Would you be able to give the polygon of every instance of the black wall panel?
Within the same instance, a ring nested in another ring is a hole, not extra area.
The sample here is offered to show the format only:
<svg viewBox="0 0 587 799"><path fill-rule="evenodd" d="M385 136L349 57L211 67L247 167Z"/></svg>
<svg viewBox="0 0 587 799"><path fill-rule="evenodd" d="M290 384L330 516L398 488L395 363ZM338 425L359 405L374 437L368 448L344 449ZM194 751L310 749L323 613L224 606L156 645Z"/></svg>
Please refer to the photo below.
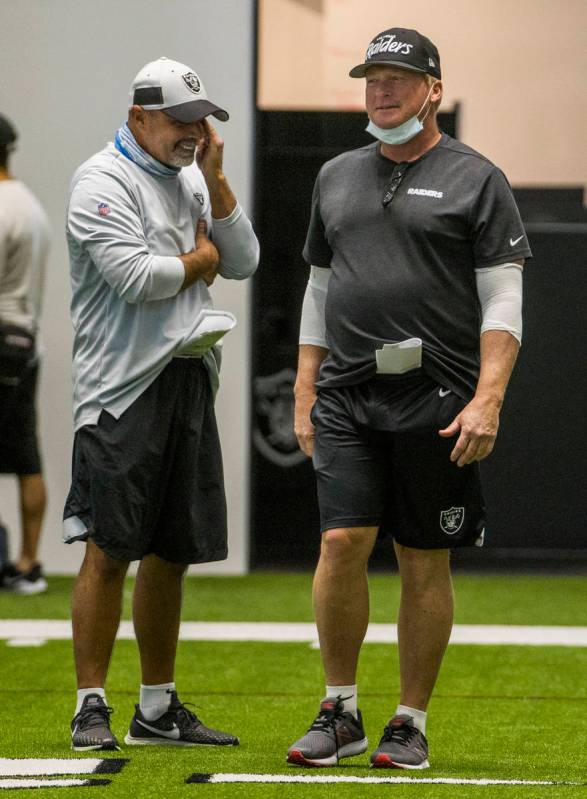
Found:
<svg viewBox="0 0 587 799"><path fill-rule="evenodd" d="M506 397L496 448L483 467L484 483L489 512L488 544L501 547L558 548L587 548L587 339L587 224L568 225L530 224L527 231L535 259L528 262L525 272L524 297L524 338L518 361Z"/></svg>

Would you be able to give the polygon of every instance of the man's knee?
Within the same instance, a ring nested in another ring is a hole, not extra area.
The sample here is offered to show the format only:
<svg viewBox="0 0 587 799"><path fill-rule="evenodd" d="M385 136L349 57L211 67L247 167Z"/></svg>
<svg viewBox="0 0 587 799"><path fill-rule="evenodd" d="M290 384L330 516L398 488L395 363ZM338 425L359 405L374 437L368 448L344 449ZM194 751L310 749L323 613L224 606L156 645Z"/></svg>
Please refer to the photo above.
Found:
<svg viewBox="0 0 587 799"><path fill-rule="evenodd" d="M34 514L43 514L46 504L46 489L44 479L42 473L29 475L19 475L18 478L20 490L21 503L25 513Z"/></svg>
<svg viewBox="0 0 587 799"><path fill-rule="evenodd" d="M149 554L144 557L141 562L141 568L155 574L161 575L162 577L171 579L175 578L181 580L187 571L189 564L178 562L174 562L166 560L154 554Z"/></svg>
<svg viewBox="0 0 587 799"><path fill-rule="evenodd" d="M321 549L321 562L329 564L337 564L361 568L366 565L375 542L377 534L377 528L360 528L340 528L328 530L322 534Z"/></svg>
<svg viewBox="0 0 587 799"><path fill-rule="evenodd" d="M445 579L450 576L450 549L416 549L395 543L395 549L401 576L413 582L427 583Z"/></svg>
<svg viewBox="0 0 587 799"><path fill-rule="evenodd" d="M123 580L130 562L112 558L95 544L92 539L88 539L86 546L86 551L82 568L86 573L90 573L99 576L100 580L111 581Z"/></svg>

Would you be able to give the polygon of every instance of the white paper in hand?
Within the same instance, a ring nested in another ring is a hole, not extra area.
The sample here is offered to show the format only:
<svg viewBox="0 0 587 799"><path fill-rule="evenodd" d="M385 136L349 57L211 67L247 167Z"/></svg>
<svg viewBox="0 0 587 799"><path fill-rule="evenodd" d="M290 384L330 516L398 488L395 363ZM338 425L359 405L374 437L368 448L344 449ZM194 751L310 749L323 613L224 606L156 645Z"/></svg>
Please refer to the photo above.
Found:
<svg viewBox="0 0 587 799"><path fill-rule="evenodd" d="M193 326L184 338L184 342L178 354L195 356L202 355L207 351L228 332L236 326L236 319L231 312L212 309L204 309L199 314Z"/></svg>
<svg viewBox="0 0 587 799"><path fill-rule="evenodd" d="M377 374L402 374L408 371L421 367L422 351L422 340L418 338L411 338L400 342L388 344L384 344L382 348L376 351Z"/></svg>

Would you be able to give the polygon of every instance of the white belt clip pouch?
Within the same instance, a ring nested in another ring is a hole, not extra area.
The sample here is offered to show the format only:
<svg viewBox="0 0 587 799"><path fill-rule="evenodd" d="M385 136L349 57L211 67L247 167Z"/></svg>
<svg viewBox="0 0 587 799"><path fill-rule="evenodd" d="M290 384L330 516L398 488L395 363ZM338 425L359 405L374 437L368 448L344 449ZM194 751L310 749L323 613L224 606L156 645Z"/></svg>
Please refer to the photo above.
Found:
<svg viewBox="0 0 587 799"><path fill-rule="evenodd" d="M422 359L422 340L418 338L411 338L400 342L387 344L375 351L377 368L377 374L401 374L421 367Z"/></svg>

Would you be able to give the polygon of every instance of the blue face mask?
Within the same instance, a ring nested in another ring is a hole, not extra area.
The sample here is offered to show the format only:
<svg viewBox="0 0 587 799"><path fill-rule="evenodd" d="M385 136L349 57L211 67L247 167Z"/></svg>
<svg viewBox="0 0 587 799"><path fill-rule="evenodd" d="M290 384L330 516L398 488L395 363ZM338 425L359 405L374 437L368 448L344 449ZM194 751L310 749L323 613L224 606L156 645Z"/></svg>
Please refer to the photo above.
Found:
<svg viewBox="0 0 587 799"><path fill-rule="evenodd" d="M384 143L395 145L401 145L411 140L423 130L423 123L431 107L429 107L421 122L419 116L428 101L433 89L432 86L419 112L405 122L393 128L385 129L380 128L371 121L369 121L366 131L376 138Z"/></svg>

